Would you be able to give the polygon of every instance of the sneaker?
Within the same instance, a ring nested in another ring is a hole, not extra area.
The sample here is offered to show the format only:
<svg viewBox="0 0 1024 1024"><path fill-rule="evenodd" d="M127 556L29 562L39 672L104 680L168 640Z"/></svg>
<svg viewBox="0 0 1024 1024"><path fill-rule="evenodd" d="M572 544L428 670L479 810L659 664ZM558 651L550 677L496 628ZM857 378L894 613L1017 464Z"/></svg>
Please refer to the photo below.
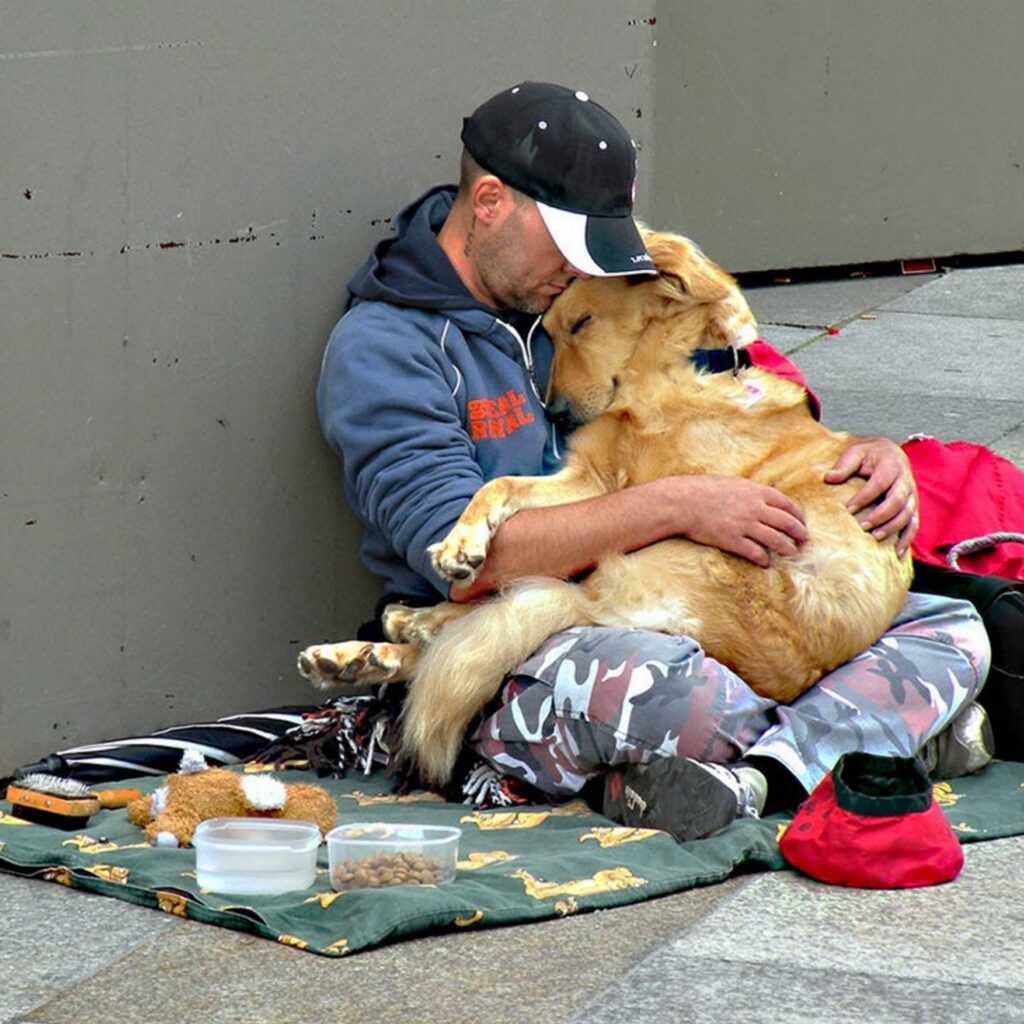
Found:
<svg viewBox="0 0 1024 1024"><path fill-rule="evenodd" d="M616 822L631 827L647 827L669 832L677 841L684 842L707 837L721 831L739 817L759 817L767 796L767 782L761 772L751 767L730 768L686 758L659 757L647 764L635 764L607 773L604 790L603 813Z"/></svg>
<svg viewBox="0 0 1024 1024"><path fill-rule="evenodd" d="M919 754L927 773L934 779L953 779L978 772L992 761L994 754L994 738L991 723L984 707L977 703L972 702L957 716L947 728L924 744Z"/></svg>

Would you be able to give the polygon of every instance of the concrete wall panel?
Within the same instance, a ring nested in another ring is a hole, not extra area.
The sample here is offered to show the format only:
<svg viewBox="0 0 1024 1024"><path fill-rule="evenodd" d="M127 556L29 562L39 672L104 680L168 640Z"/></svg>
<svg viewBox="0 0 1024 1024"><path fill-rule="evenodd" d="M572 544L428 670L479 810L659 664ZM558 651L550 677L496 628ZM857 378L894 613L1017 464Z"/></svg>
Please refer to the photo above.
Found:
<svg viewBox="0 0 1024 1024"><path fill-rule="evenodd" d="M650 120L652 29L641 6L616 2L312 0L301 5L100 0L0 1L0 308L4 309L0 362L0 772L60 746L132 733L195 718L316 698L294 670L295 653L304 644L347 637L372 608L378 586L358 565L356 525L344 506L335 459L319 436L312 394L324 344L340 311L344 282L405 201L456 172L461 118L491 92L526 77L578 82L628 120L642 145Z"/></svg>
<svg viewBox="0 0 1024 1024"><path fill-rule="evenodd" d="M1024 6L1005 0L925 0L838 2L834 0L686 0L665 0L657 5L656 94L656 220L699 239L711 256L740 271L1024 249L1024 134L1021 130L1024 69L1018 53L1024 33Z"/></svg>

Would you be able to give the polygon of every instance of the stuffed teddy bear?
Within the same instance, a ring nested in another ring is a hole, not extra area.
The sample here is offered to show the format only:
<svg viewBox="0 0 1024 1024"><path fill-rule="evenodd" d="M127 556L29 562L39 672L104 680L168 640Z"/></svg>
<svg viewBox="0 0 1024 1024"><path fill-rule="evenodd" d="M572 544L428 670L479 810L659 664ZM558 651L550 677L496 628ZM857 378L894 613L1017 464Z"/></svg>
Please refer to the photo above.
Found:
<svg viewBox="0 0 1024 1024"><path fill-rule="evenodd" d="M303 783L286 785L271 776L261 775L244 776L221 768L211 768L198 752L188 749L183 756L178 774L168 776L165 784L150 794L127 804L128 819L134 824L143 828L146 840L156 846L189 846L195 829L201 821L218 817L271 817L309 821L318 825L322 835L331 829L336 819L336 805L327 792L319 786Z"/></svg>

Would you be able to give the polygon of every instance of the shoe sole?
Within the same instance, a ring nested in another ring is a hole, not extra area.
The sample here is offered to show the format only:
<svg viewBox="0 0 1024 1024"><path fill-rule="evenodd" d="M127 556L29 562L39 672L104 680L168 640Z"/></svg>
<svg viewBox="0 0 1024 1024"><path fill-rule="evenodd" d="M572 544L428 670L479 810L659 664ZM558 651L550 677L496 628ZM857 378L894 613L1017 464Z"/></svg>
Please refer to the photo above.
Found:
<svg viewBox="0 0 1024 1024"><path fill-rule="evenodd" d="M680 843L710 836L724 829L736 819L738 811L736 794L725 784L694 761L687 759L664 757L644 766L633 766L610 774L605 785L603 808L604 815L627 827L647 827L669 832Z"/></svg>

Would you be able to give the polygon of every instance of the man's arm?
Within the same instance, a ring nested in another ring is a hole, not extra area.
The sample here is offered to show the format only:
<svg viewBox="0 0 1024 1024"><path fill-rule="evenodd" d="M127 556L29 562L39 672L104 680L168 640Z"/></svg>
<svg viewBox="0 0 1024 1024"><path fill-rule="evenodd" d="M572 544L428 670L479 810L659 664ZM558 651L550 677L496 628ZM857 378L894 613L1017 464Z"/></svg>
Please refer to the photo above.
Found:
<svg viewBox="0 0 1024 1024"><path fill-rule="evenodd" d="M477 599L516 579L532 576L567 578L589 569L606 553L632 551L672 536L681 536L734 553L764 568L770 564L770 554L791 555L809 536L800 507L772 488L741 478L698 475L668 477L581 502L520 512L504 522L492 539L483 568L472 584L453 584L448 597L457 603ZM898 533L897 552L904 558L918 529L916 490L908 461L899 446L885 438L856 438L825 477L827 483L839 484L857 474L866 480L847 505L862 527L880 541ZM881 497L870 513L858 514Z"/></svg>
<svg viewBox="0 0 1024 1024"><path fill-rule="evenodd" d="M699 475L668 477L584 501L559 506L521 511L504 522L492 539L482 571L470 585L454 584L448 597L457 603L476 599L512 581L529 576L570 577L593 567L609 551L628 552L673 536L682 536L735 553L762 567L769 565L771 552L790 556L809 537L800 507L774 489L742 478Z"/></svg>
<svg viewBox="0 0 1024 1024"><path fill-rule="evenodd" d="M324 357L317 393L318 412L325 438L343 461L347 494L354 511L412 570L444 593L448 583L433 572L426 548L445 535L484 482L454 396L458 386L457 371L438 344L430 321L419 320L383 303L364 303L354 308L336 326Z"/></svg>

